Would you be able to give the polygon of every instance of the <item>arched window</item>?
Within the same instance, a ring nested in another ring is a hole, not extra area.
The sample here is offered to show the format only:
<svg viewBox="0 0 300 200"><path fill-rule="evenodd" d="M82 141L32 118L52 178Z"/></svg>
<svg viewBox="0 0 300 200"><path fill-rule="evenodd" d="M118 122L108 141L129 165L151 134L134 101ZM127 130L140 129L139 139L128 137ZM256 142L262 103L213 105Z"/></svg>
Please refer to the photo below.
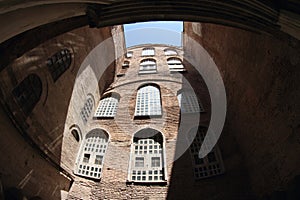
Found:
<svg viewBox="0 0 300 200"><path fill-rule="evenodd" d="M51 56L47 61L47 65L53 79L55 82L70 66L72 57L70 52L68 49L64 49Z"/></svg>
<svg viewBox="0 0 300 200"><path fill-rule="evenodd" d="M128 68L130 63L129 61L124 61L123 65L122 66L123 70L125 68Z"/></svg>
<svg viewBox="0 0 300 200"><path fill-rule="evenodd" d="M80 139L78 131L79 130L73 129L72 128L71 133L77 142L79 142Z"/></svg>
<svg viewBox="0 0 300 200"><path fill-rule="evenodd" d="M156 87L151 85L147 85L139 89L137 93L136 104L135 111L135 115L136 117L143 116L161 116L162 114L161 104L160 93L159 89Z"/></svg>
<svg viewBox="0 0 300 200"><path fill-rule="evenodd" d="M111 96L109 97L107 97L100 100L98 107L95 113L94 117L102 117L113 118L117 112L118 104L119 99L115 97Z"/></svg>
<svg viewBox="0 0 300 200"><path fill-rule="evenodd" d="M153 48L144 48L142 51L142 56L154 56L155 54L155 49Z"/></svg>
<svg viewBox="0 0 300 200"><path fill-rule="evenodd" d="M154 59L145 59L141 61L140 65L139 74L146 74L157 73L157 69L156 62Z"/></svg>
<svg viewBox="0 0 300 200"><path fill-rule="evenodd" d="M75 124L73 124L69 129L71 134L72 134L74 138L78 143L82 138L82 136L81 131L79 126Z"/></svg>
<svg viewBox="0 0 300 200"><path fill-rule="evenodd" d="M171 49L165 49L164 52L166 56L177 55L177 52L175 50Z"/></svg>
<svg viewBox="0 0 300 200"><path fill-rule="evenodd" d="M196 95L193 91L188 90L186 91L181 91L177 96L179 104L181 111L181 113L193 113L204 112L203 105L202 107L201 102L199 102Z"/></svg>
<svg viewBox="0 0 300 200"><path fill-rule="evenodd" d="M90 131L86 136L84 140L81 145L79 152L77 163L75 167L74 173L78 175L84 176L89 178L100 179L101 177L104 159L106 151L108 144L108 134L104 131L100 129L97 129Z"/></svg>
<svg viewBox="0 0 300 200"><path fill-rule="evenodd" d="M23 113L27 116L30 114L40 99L42 92L42 83L40 78L35 74L29 74L23 81L19 83L17 87L13 89L12 93L21 109L22 109Z"/></svg>
<svg viewBox="0 0 300 200"><path fill-rule="evenodd" d="M133 142L131 146L131 151L130 168L128 178L129 181L136 182L148 182L152 183L159 182L166 182L166 170L165 161L164 146L163 137L161 133L155 130L151 129L143 129L134 135Z"/></svg>
<svg viewBox="0 0 300 200"><path fill-rule="evenodd" d="M218 147L216 145L213 149L207 156L203 158L199 158L199 152L207 131L207 127L199 127L196 135L195 136L191 133L196 132L196 128L192 129L188 135L188 139L192 142L189 148L192 157L192 161L194 168L194 176L196 180L199 179L215 176L224 173L225 170L220 151Z"/></svg>
<svg viewBox="0 0 300 200"><path fill-rule="evenodd" d="M93 98L90 96L89 95L85 103L83 108L82 109L80 113L82 119L85 123L87 122L90 115L93 109L94 103Z"/></svg>
<svg viewBox="0 0 300 200"><path fill-rule="evenodd" d="M181 60L178 58L169 58L167 61L167 62L170 72L176 72L185 71L184 66L182 64Z"/></svg>

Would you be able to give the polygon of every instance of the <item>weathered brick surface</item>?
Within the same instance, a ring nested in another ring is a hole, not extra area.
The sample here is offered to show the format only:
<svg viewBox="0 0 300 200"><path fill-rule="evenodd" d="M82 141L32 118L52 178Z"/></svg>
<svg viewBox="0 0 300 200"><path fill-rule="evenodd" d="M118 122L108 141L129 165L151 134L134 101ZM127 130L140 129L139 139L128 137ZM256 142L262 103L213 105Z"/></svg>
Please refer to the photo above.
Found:
<svg viewBox="0 0 300 200"><path fill-rule="evenodd" d="M100 182L94 182L94 184L88 184L90 181L87 180L87 186L81 187L84 183L84 178L75 178L75 182L69 194L69 199L85 199L89 193L89 199L196 199L203 196L207 199L252 199L252 195L247 193L250 191L246 182L246 172L241 164L242 160L239 153L236 152L236 144L233 137L227 138L223 141L227 145L224 160L226 167L226 174L219 177L216 177L201 181L194 182L192 161L188 149L187 139L186 139L188 131L200 123L203 126L208 126L210 119L210 100L207 88L201 76L195 76L195 69L186 62L185 65L187 72L180 74L170 74L167 63L167 56L165 56L163 50L168 46L160 45L145 45L148 46L154 46L156 50L156 54L153 58L157 61L158 74L138 75L140 61L149 57L141 57L142 49L146 46L142 45L127 49L133 52L133 58L120 58L119 63L116 67L117 75L121 69L122 62L126 61L130 61L130 66L123 71L126 75L119 77L115 76L115 80L102 96L111 92L118 93L120 97L117 113L114 119L91 119L88 125L91 131L94 128L100 128L106 131L109 135L110 140L105 157L102 177ZM130 158L130 149L134 134L144 128L152 128L160 131L165 136L165 141L164 145L166 154L167 180L166 185L139 185L127 183ZM150 83L157 84L160 88L163 113L162 117L147 119L135 119L134 115L136 96L138 88L143 85ZM185 88L189 85L194 89L205 110L201 115L199 120L194 114L185 114L180 117L180 111L177 98L177 93L181 88ZM178 57L182 58L182 50L176 49L180 52ZM85 190L81 194L80 190ZM184 128L181 123L184 122ZM180 127L181 132L178 133Z"/></svg>
<svg viewBox="0 0 300 200"><path fill-rule="evenodd" d="M300 90L299 86L300 64L299 54L300 50L300 42L287 36L277 38L264 34L257 34L238 29L215 25L207 24L199 24L185 23L185 32L193 39L200 43L210 54L220 70L226 89L228 103L227 110L228 108L227 117L222 138L231 137L235 138L247 169L250 177L252 187L256 194L260 196L270 193L275 190L281 190L286 188L289 181L296 175L300 173L299 152L300 152L299 137ZM185 40L185 52L191 56L196 56L199 52L192 44L190 40ZM197 30L197 34L193 33L193 30Z"/></svg>
<svg viewBox="0 0 300 200"><path fill-rule="evenodd" d="M65 170L71 174L72 172L79 145L70 132L70 127L66 122L72 92L79 68L89 53L100 43L111 37L111 27L100 29L91 29L88 27L82 27L56 37L43 43L22 55L8 66L3 69L0 74L1 90L1 100L8 112L19 129L27 137L20 143L18 136L14 136L16 141L6 139L6 134L16 135L18 130L7 127L1 128L2 132L1 141L5 142L7 140L9 144L1 147L1 176L2 182L5 188L10 187L22 188L25 194L29 196L38 195L46 199L60 199L60 190L69 190L70 180L60 174L59 165ZM40 100L34 108L31 114L27 117L23 114L12 94L12 90L27 76L32 73L37 74L42 81L42 94ZM72 58L72 62L69 68L54 82L46 64L47 59L64 48L68 48L71 52ZM94 85L99 95L112 82L114 73L114 65L110 63L100 80L95 82L91 79L83 80L82 84L88 84L87 87ZM112 38L108 42L111 48L106 49L100 62L105 62L109 57L104 54L110 54L113 62L115 53ZM26 138L30 140L39 149L45 154L45 158L55 163L57 168L55 168L48 162L34 154L42 153L36 150L33 150ZM77 110L81 110L85 100L85 96L81 99L77 99ZM72 123L75 125L80 117L76 111L73 117L77 120ZM19 171L14 167L19 165Z"/></svg>

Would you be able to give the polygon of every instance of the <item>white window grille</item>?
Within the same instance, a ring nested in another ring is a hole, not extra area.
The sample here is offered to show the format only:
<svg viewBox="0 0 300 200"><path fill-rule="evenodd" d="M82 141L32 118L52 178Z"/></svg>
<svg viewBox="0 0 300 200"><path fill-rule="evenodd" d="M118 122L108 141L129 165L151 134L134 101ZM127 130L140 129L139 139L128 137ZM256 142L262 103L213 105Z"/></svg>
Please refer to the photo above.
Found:
<svg viewBox="0 0 300 200"><path fill-rule="evenodd" d="M171 49L168 49L164 50L164 52L166 56L177 55L177 52L175 50Z"/></svg>
<svg viewBox="0 0 300 200"><path fill-rule="evenodd" d="M142 51L142 56L154 56L155 54L155 49L153 48L144 48Z"/></svg>
<svg viewBox="0 0 300 200"><path fill-rule="evenodd" d="M84 105L84 106L81 111L80 114L83 121L84 122L86 123L87 122L90 115L92 111L94 104L93 99L90 97L89 96Z"/></svg>
<svg viewBox="0 0 300 200"><path fill-rule="evenodd" d="M144 138L146 137L139 138L137 133L134 138L134 141L131 148L131 154L130 173L128 177L129 181L136 182L166 182L165 172L164 151L163 143L163 139L161 133L157 133L156 135L150 137ZM153 131L152 129L148 129L149 131ZM142 131L147 131L146 129Z"/></svg>
<svg viewBox="0 0 300 200"><path fill-rule="evenodd" d="M158 88L150 85L142 87L138 90L137 94L135 112L135 116L158 116L162 115L161 102L160 96L160 92Z"/></svg>
<svg viewBox="0 0 300 200"><path fill-rule="evenodd" d="M169 58L167 61L167 62L170 72L174 72L185 71L184 67L180 59L176 58Z"/></svg>
<svg viewBox="0 0 300 200"><path fill-rule="evenodd" d="M199 103L196 94L192 91L182 91L182 92L178 94L177 98L178 98L179 105L181 110L181 113L191 113L204 112L203 106L202 106L200 101Z"/></svg>
<svg viewBox="0 0 300 200"><path fill-rule="evenodd" d="M133 55L133 53L134 52L130 51L126 53L126 58L131 58Z"/></svg>
<svg viewBox="0 0 300 200"><path fill-rule="evenodd" d="M105 154L108 143L108 137L106 133L102 130L98 129L96 129L87 134L84 141L82 142L79 153L77 164L75 167L74 173L78 175L90 178L96 179L100 179L101 177L104 159Z"/></svg>
<svg viewBox="0 0 300 200"><path fill-rule="evenodd" d="M142 60L140 64L139 74L144 74L157 73L157 70L156 61L152 59L144 59L146 60Z"/></svg>
<svg viewBox="0 0 300 200"><path fill-rule="evenodd" d="M199 127L199 128L195 137L196 138L189 138L190 141L193 141L190 146L189 150L191 154L194 168L194 176L196 180L214 176L224 173L225 170L220 151L216 145L211 152L205 157L203 158L199 158L199 152L202 144L204 140L206 134L207 128L203 127ZM192 134L189 134L189 137L192 137Z"/></svg>
<svg viewBox="0 0 300 200"><path fill-rule="evenodd" d="M114 97L107 97L101 100L100 101L98 107L95 113L94 117L114 117L116 114L118 106L118 99Z"/></svg>

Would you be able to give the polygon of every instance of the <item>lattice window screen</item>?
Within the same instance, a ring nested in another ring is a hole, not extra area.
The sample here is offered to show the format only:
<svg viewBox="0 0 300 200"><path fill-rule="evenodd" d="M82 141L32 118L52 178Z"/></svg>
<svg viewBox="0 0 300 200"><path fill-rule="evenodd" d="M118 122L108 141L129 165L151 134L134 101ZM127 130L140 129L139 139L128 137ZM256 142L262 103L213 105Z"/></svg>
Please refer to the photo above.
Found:
<svg viewBox="0 0 300 200"><path fill-rule="evenodd" d="M180 108L182 113L192 113L203 112L204 110L203 105L202 107L201 102L198 102L198 100L194 92L190 91L184 91L177 95L179 103Z"/></svg>
<svg viewBox="0 0 300 200"><path fill-rule="evenodd" d="M114 117L117 111L118 105L118 99L113 97L108 97L101 100L100 101L97 109L95 113L94 117Z"/></svg>
<svg viewBox="0 0 300 200"><path fill-rule="evenodd" d="M134 182L160 182L165 181L165 174L164 169L165 165L163 155L163 146L162 142L160 142L152 138L147 138L143 139L139 139L132 144L131 161L130 180Z"/></svg>
<svg viewBox="0 0 300 200"><path fill-rule="evenodd" d="M190 138L190 140L194 140L190 146L189 150L191 154L193 162L194 170L194 175L195 179L201 179L214 176L221 174L225 171L222 159L221 154L217 146L215 146L211 152L205 157L200 159L198 155L206 133L207 129L204 127L199 127L198 131L195 137L196 138Z"/></svg>
<svg viewBox="0 0 300 200"><path fill-rule="evenodd" d="M75 174L90 178L96 179L100 179L101 177L104 157L105 155L108 143L108 138L105 133L101 131L96 131L98 132L89 133L86 137L81 146L80 150L80 154L78 157L78 162L75 169Z"/></svg>
<svg viewBox="0 0 300 200"><path fill-rule="evenodd" d="M160 93L159 89L153 86L146 86L139 89L137 95L135 112L135 116L158 116L162 114L161 105Z"/></svg>

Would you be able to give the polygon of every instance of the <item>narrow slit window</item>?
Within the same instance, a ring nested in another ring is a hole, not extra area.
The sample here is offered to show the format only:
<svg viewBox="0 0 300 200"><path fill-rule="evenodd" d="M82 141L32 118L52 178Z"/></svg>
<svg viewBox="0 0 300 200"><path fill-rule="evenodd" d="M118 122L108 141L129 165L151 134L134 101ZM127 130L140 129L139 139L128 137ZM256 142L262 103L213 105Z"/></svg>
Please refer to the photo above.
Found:
<svg viewBox="0 0 300 200"><path fill-rule="evenodd" d="M94 102L92 97L90 96L89 96L86 101L82 109L81 110L80 114L83 121L85 124L88 121L89 117L90 116L94 106Z"/></svg>

